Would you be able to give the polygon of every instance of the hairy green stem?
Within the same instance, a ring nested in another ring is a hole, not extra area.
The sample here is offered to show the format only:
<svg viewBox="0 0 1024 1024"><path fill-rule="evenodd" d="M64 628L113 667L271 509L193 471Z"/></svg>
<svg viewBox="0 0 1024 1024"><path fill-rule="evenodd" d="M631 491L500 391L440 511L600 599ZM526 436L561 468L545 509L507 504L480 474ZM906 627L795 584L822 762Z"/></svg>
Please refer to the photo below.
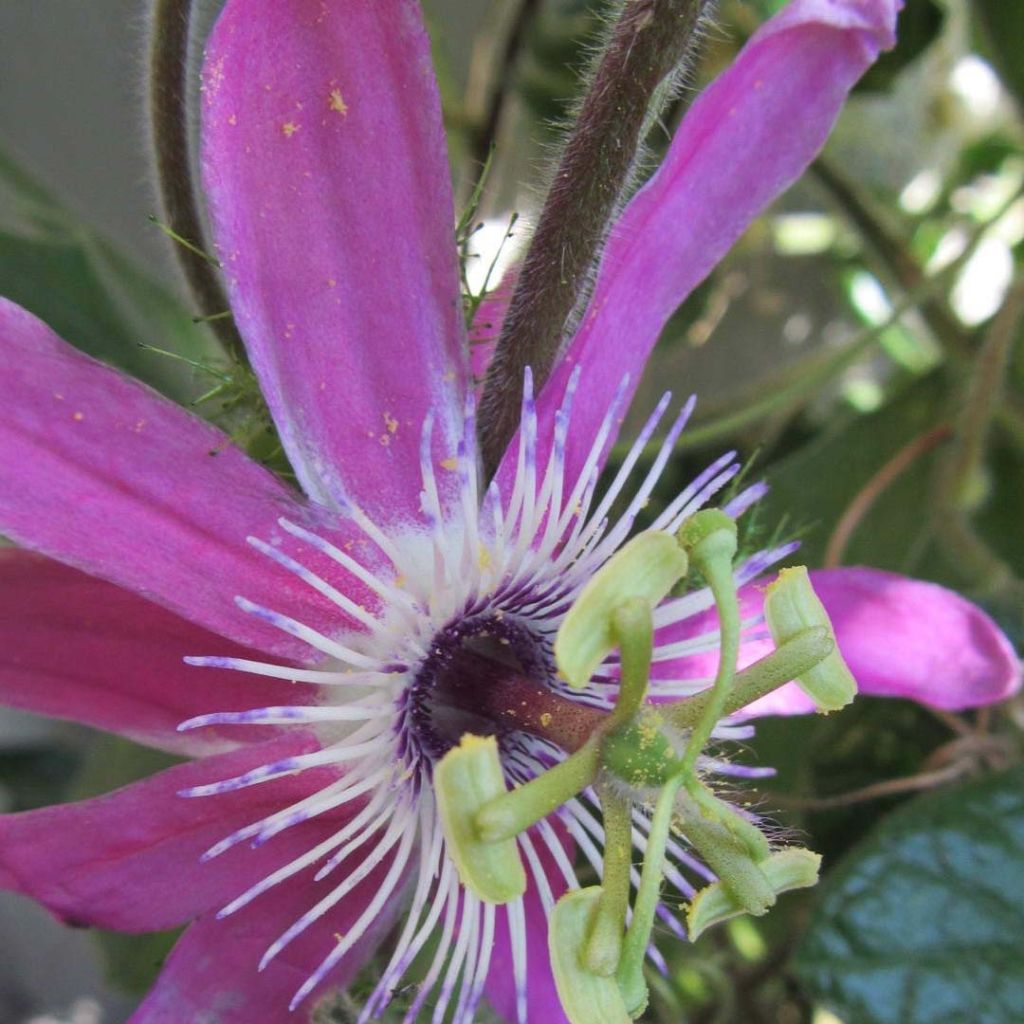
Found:
<svg viewBox="0 0 1024 1024"><path fill-rule="evenodd" d="M659 794L652 819L642 871L640 884L633 907L633 917L624 939L618 975L619 984L627 1010L636 1017L646 1004L648 996L643 976L643 967L660 895L666 847L673 819L676 797L684 778L684 773L680 773L667 782Z"/></svg>
<svg viewBox="0 0 1024 1024"><path fill-rule="evenodd" d="M193 0L154 0L150 46L149 99L152 139L161 205L168 229L187 243L174 245L174 250L187 283L202 316L233 356L244 364L246 360L245 351L232 319L221 315L230 307L216 270L204 253L208 252L193 176L192 152L188 112L189 90L189 43Z"/></svg>
<svg viewBox="0 0 1024 1024"><path fill-rule="evenodd" d="M633 168L652 97L662 80L678 66L691 49L705 0L625 0L621 15L614 26L566 144L520 273L487 377L481 403L480 432L485 469L492 474L518 426L521 390L526 366L532 367L537 392L544 385L560 350L566 325L582 296L589 271L599 257L608 224Z"/></svg>

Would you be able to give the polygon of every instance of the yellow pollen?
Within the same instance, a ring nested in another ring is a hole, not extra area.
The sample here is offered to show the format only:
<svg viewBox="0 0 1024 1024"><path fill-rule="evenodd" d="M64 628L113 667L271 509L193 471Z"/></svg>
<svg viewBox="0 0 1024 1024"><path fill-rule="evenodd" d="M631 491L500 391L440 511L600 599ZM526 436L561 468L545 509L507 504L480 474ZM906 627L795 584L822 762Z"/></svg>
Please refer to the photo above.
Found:
<svg viewBox="0 0 1024 1024"><path fill-rule="evenodd" d="M292 137L299 129L299 124L293 121L282 123L281 130L285 137L288 138Z"/></svg>
<svg viewBox="0 0 1024 1024"><path fill-rule="evenodd" d="M479 548L478 557L478 566L481 570L485 570L489 568L491 564L491 554L489 550L485 545L481 544Z"/></svg>
<svg viewBox="0 0 1024 1024"><path fill-rule="evenodd" d="M73 415L73 419L76 421L81 421L85 419L84 413L80 411L76 411Z"/></svg>
<svg viewBox="0 0 1024 1024"><path fill-rule="evenodd" d="M399 421L386 410L383 414L384 423L388 432L393 435L398 431L399 425Z"/></svg>
<svg viewBox="0 0 1024 1024"><path fill-rule="evenodd" d="M342 95L340 89L336 88L331 91L329 99L329 106L331 110L336 112L343 116L347 114L349 108Z"/></svg>
<svg viewBox="0 0 1024 1024"><path fill-rule="evenodd" d="M540 722L543 727L546 727L550 725L553 717L551 713L545 712L540 715Z"/></svg>
<svg viewBox="0 0 1024 1024"><path fill-rule="evenodd" d="M453 471L457 469L458 462L456 458L452 457L445 459L440 462L441 467L449 471Z"/></svg>

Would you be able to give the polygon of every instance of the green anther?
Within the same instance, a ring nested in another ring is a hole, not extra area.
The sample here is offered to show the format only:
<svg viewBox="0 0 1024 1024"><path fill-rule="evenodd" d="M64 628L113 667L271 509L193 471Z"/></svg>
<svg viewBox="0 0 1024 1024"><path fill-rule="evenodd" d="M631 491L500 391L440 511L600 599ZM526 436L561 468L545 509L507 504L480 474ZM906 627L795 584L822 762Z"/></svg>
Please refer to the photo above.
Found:
<svg viewBox="0 0 1024 1024"><path fill-rule="evenodd" d="M494 843L510 839L527 829L592 784L598 774L600 751L598 739L594 738L562 762L523 785L480 806L475 817L476 831L484 843Z"/></svg>
<svg viewBox="0 0 1024 1024"><path fill-rule="evenodd" d="M726 716L731 715L816 666L836 648L829 628L817 626L802 631L780 645L772 652L735 675L724 710ZM671 725L680 730L692 728L704 715L713 694L709 690L675 703L658 705Z"/></svg>
<svg viewBox="0 0 1024 1024"><path fill-rule="evenodd" d="M735 822L728 826L722 821L705 815L688 793L681 793L676 799L676 809L680 816L675 827L685 835L704 861L717 875L722 885L748 913L758 916L766 912L776 902L775 892L760 866L769 859L766 841L763 836L739 838ZM749 823L743 823L752 831L755 827ZM730 809L731 813L739 818L738 813Z"/></svg>
<svg viewBox="0 0 1024 1024"><path fill-rule="evenodd" d="M703 819L723 826L747 852L752 859L759 863L770 855L770 847L767 839L758 827L741 815L735 807L717 797L698 780L691 777L686 780L686 793L693 801L696 811ZM694 811L690 809L688 814L691 821L694 816Z"/></svg>
<svg viewBox="0 0 1024 1024"><path fill-rule="evenodd" d="M652 819L645 854L640 884L633 906L633 916L625 938L617 977L624 1004L632 1018L639 1017L646 1007L648 1000L648 991L643 975L643 966L660 897L666 847L673 819L675 797L683 781L683 775L678 775L668 781L659 794Z"/></svg>
<svg viewBox="0 0 1024 1024"><path fill-rule="evenodd" d="M485 902L496 904L506 903L522 895L526 889L526 877L514 838L496 842L485 841L481 838L474 819L478 810L506 792L496 741L494 737L483 738L466 734L458 746L448 751L434 769L434 785L439 813L448 849L463 884Z"/></svg>
<svg viewBox="0 0 1024 1024"><path fill-rule="evenodd" d="M631 801L617 793L609 786L599 784L598 793L602 809L605 838L601 894L585 949L584 964L591 973L607 977L614 977L620 963L629 895L633 845L631 811Z"/></svg>
<svg viewBox="0 0 1024 1024"><path fill-rule="evenodd" d="M670 592L672 587L687 571L687 557L672 536L664 532L648 531L639 535L624 546L590 579L567 614L556 637L554 649L558 670L572 687L581 688L589 682L594 672L606 657L620 642L615 626L615 612L634 598L640 598L652 607Z"/></svg>
<svg viewBox="0 0 1024 1024"><path fill-rule="evenodd" d="M625 1007L615 978L591 972L584 963L583 953L587 939L591 932L602 894L601 887L590 887L566 893L557 903L550 915L548 923L549 958L563 1012L572 1024L630 1024L631 1018Z"/></svg>
<svg viewBox="0 0 1024 1024"><path fill-rule="evenodd" d="M729 516L717 509L707 509L697 513L684 523L677 535L678 543L688 551L690 558L705 578L712 592L718 612L720 627L719 665L709 700L701 717L694 726L688 741L682 767L685 774L692 774L699 756L726 707L738 657L740 628L739 606L732 566L737 547L737 531L735 523Z"/></svg>
<svg viewBox="0 0 1024 1024"><path fill-rule="evenodd" d="M804 849L794 848L775 852L760 867L776 895L786 891L814 886L817 882L821 856ZM720 883L716 882L700 891L692 902L687 915L687 929L691 941L696 940L707 928L745 912L745 907L739 904L731 892Z"/></svg>
<svg viewBox="0 0 1024 1024"><path fill-rule="evenodd" d="M777 579L767 589L764 606L765 617L775 643L779 646L810 627L826 627L834 642L834 635L828 615L814 591L805 566L781 570ZM815 702L819 710L825 713L840 709L852 701L857 691L857 683L836 647L832 652L813 667L800 674L795 681Z"/></svg>
<svg viewBox="0 0 1024 1024"><path fill-rule="evenodd" d="M662 786L681 769L679 755L664 732L664 719L658 711L647 709L627 722L609 731L604 738L602 745L602 767L632 788L642 789Z"/></svg>

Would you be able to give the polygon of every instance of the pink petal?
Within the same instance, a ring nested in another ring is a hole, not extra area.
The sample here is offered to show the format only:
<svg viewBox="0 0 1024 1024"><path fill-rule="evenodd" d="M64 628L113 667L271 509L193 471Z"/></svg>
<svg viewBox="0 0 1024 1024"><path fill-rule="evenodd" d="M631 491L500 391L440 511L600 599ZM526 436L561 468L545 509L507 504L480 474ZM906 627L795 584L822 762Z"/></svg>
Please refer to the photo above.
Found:
<svg viewBox="0 0 1024 1024"><path fill-rule="evenodd" d="M954 592L938 585L868 568L845 568L812 572L813 584L833 622L840 647L862 693L911 699L933 707L954 711L977 707L1006 699L1021 688L1021 664L1006 636L986 613Z"/></svg>
<svg viewBox="0 0 1024 1024"><path fill-rule="evenodd" d="M203 168L212 219L235 315L289 456L307 493L328 504L348 495L380 518L414 518L419 504L421 427L427 412L434 409L437 464L454 454L465 381L465 347L453 233L454 218L440 104L418 3L408 0L294 0L288 3L229 0L211 36L204 69Z"/></svg>
<svg viewBox="0 0 1024 1024"><path fill-rule="evenodd" d="M35 317L11 303L0 299L0 404L6 411L0 422L0 532L17 542L145 596L189 620L252 648L307 661L315 654L307 645L235 605L238 595L332 635L352 625L339 608L247 543L252 534L329 575L335 586L357 600L373 604L364 587L290 537L277 524L282 515L332 537L338 545L354 544L355 529L298 500L278 479L246 457L224 434L146 388L72 349ZM353 554L377 558L366 543ZM219 648L192 653L218 654Z"/></svg>
<svg viewBox="0 0 1024 1024"><path fill-rule="evenodd" d="M863 694L911 699L931 707L958 711L1004 700L1021 689L1021 664L1007 638L989 616L962 596L940 586L868 567L812 571L813 584L832 620L839 646ZM795 684L787 684L744 709L744 717L812 712L814 704ZM659 663L652 674L658 678L709 679L717 668L717 651ZM658 642L667 643L699 636L717 628L717 614L712 610L658 632ZM739 664L742 668L771 652L774 646L763 630L753 629L741 648ZM764 581L740 589L744 619L762 614Z"/></svg>
<svg viewBox="0 0 1024 1024"><path fill-rule="evenodd" d="M469 330L470 358L471 371L474 383L479 387L484 381L500 335L504 319L511 301L519 270L517 266L507 271L499 284L479 306Z"/></svg>
<svg viewBox="0 0 1024 1024"><path fill-rule="evenodd" d="M327 915L291 944L261 972L256 969L261 957L273 941L326 894L323 888L302 877L271 890L234 915L220 921L206 916L195 922L178 941L152 991L132 1017L129 1024L307 1024L320 996L326 988L347 986L397 919L400 899L392 902L313 995L291 1013L288 1008L292 997L343 935L347 933L375 894L389 863L386 859Z"/></svg>
<svg viewBox="0 0 1024 1024"><path fill-rule="evenodd" d="M204 863L199 856L233 832L301 799L328 780L327 772L302 773L214 797L181 797L181 789L221 781L280 758L320 749L310 733L291 732L278 739L177 766L99 798L0 817L0 888L29 895L69 924L137 932L167 929L223 906L253 884L314 846L338 827L339 817L316 819L294 826L256 849L244 842Z"/></svg>
<svg viewBox="0 0 1024 1024"><path fill-rule="evenodd" d="M195 755L213 752L274 735L269 727L206 728L180 734L175 727L186 719L209 712L315 702L313 687L220 669L201 669L185 665L183 656L214 651L224 656L259 658L257 653L232 644L123 589L36 554L10 548L0 550L0 703L109 730L161 749Z"/></svg>
<svg viewBox="0 0 1024 1024"><path fill-rule="evenodd" d="M703 92L685 117L659 170L628 206L615 225L602 262L591 303L565 359L549 381L539 401L540 438L550 438L553 418L574 365L582 364L579 396L567 448L567 478L575 480L620 382L629 373L631 396L651 349L670 315L721 259L754 218L800 175L822 146L853 84L876 58L880 49L891 45L899 0L795 0L751 38L731 67ZM514 471L515 445L505 457L504 474Z"/></svg>

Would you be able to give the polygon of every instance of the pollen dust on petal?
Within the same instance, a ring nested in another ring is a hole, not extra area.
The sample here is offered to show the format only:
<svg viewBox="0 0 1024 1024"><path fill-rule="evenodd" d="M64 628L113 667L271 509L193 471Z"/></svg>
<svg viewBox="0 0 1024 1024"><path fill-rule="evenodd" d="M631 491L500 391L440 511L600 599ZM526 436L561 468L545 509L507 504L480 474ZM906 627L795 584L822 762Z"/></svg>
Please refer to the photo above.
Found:
<svg viewBox="0 0 1024 1024"><path fill-rule="evenodd" d="M348 113L349 107L343 97L341 90L338 88L333 88L329 95L328 105L331 110L344 117Z"/></svg>
<svg viewBox="0 0 1024 1024"><path fill-rule="evenodd" d="M291 138L300 129L300 125L293 121L289 121L282 124L281 127L282 134L287 138Z"/></svg>
<svg viewBox="0 0 1024 1024"><path fill-rule="evenodd" d="M450 457L440 461L441 467L449 471L456 471L458 464L456 457Z"/></svg>
<svg viewBox="0 0 1024 1024"><path fill-rule="evenodd" d="M72 418L79 423L85 419L85 414L81 411L75 411Z"/></svg>
<svg viewBox="0 0 1024 1024"><path fill-rule="evenodd" d="M553 717L550 712L543 712L540 716L539 720L542 726L545 727L549 726L551 724Z"/></svg>

